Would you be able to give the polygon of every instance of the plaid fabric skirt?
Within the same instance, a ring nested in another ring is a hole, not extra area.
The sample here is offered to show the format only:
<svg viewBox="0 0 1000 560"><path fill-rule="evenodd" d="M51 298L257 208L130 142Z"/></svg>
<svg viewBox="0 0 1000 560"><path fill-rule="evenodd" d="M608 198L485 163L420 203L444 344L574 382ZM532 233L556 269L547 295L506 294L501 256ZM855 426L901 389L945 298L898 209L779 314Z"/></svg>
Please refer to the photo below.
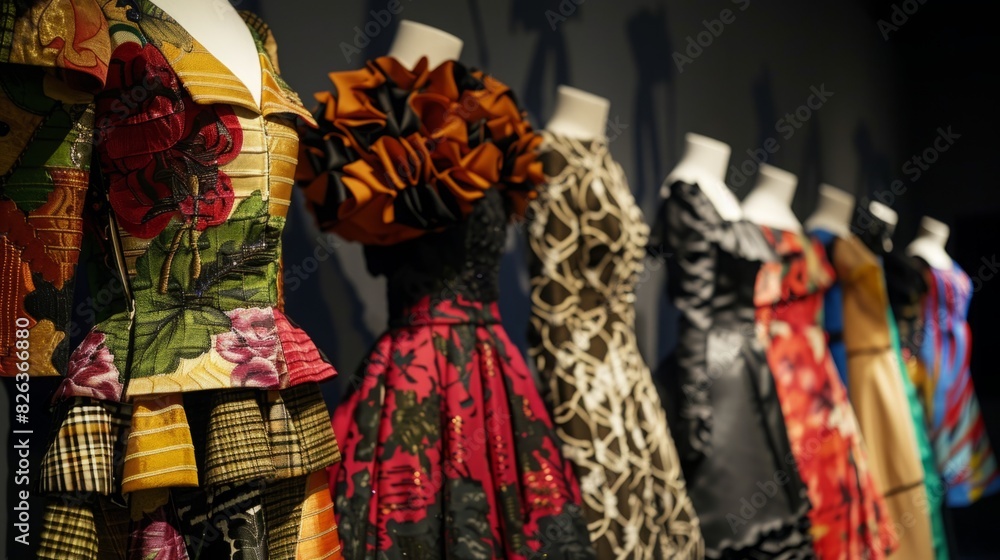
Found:
<svg viewBox="0 0 1000 560"><path fill-rule="evenodd" d="M240 558L296 559L305 558L339 558L341 549L325 468L339 461L339 451L318 384L308 383L282 390L268 391L249 389L169 394L122 403L77 396L60 404L55 433L41 466L40 490L49 495L38 558L122 559L167 558L181 560Z"/></svg>

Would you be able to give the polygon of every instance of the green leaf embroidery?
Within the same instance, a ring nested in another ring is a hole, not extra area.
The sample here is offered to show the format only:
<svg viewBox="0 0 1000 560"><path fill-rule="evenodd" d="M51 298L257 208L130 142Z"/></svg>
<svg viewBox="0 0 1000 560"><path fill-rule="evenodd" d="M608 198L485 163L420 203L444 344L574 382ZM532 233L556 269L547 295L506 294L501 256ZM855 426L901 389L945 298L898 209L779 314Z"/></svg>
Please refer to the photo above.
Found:
<svg viewBox="0 0 1000 560"><path fill-rule="evenodd" d="M182 358L196 358L211 349L211 336L228 331L232 323L225 312L236 308L271 307L276 304L280 235L283 219L268 216L267 206L258 191L240 203L226 223L208 228L196 236L187 235L185 223L173 222L154 240L147 251L136 262L137 274L133 281L136 300L135 356L131 378L147 377L174 371ZM167 267L167 260L176 241L176 249ZM159 291L166 272L166 291ZM198 249L196 257L192 239ZM194 263L200 257L200 266Z"/></svg>

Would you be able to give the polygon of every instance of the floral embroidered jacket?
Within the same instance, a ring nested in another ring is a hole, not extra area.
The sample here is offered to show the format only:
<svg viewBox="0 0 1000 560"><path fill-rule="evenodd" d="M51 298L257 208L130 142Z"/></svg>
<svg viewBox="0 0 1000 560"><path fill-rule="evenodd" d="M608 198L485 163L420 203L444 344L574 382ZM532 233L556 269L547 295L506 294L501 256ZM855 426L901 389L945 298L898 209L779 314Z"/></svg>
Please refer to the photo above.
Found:
<svg viewBox="0 0 1000 560"><path fill-rule="evenodd" d="M65 375L59 398L79 396L116 400L143 395L238 387L278 389L334 375L311 341L282 314L281 240L299 148L294 119L313 120L278 74L275 43L267 27L252 15L244 16L258 49L263 81L260 106L239 79L164 12L146 0L52 0L36 2L0 2L0 317L0 375L28 371L33 375ZM99 321L71 353L71 306L83 239L95 239L91 261L103 264L93 291Z"/></svg>

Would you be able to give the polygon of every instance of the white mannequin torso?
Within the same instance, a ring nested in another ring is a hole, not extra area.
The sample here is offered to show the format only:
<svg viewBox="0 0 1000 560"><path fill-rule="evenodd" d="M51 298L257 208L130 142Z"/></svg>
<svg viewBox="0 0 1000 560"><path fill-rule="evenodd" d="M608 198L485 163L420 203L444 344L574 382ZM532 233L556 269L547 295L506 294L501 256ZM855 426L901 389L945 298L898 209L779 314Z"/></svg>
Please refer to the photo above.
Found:
<svg viewBox="0 0 1000 560"><path fill-rule="evenodd" d="M261 102L262 90L261 68L259 54L252 36L244 21L229 1L225 0L153 0L154 4L159 7L181 25L187 32L224 65L244 84L259 108Z"/></svg>
<svg viewBox="0 0 1000 560"><path fill-rule="evenodd" d="M805 221L805 226L808 231L819 230L829 231L839 237L844 238L851 236L850 224L855 204L854 196L842 190L827 184L821 184L819 190L819 201L816 211Z"/></svg>
<svg viewBox="0 0 1000 560"><path fill-rule="evenodd" d="M756 185L743 202L742 206L745 217L756 224L784 231L801 233L803 227L790 208L797 185L797 178L791 173L763 163L760 168Z"/></svg>
<svg viewBox="0 0 1000 560"><path fill-rule="evenodd" d="M412 69L422 57L427 57L430 68L434 68L449 60L458 60L461 54L463 46L463 41L457 37L448 33L427 25L407 20L401 20L392 44L387 55L398 60L405 68Z"/></svg>
<svg viewBox="0 0 1000 560"><path fill-rule="evenodd" d="M563 85L557 88L557 99L552 118L546 124L546 130L560 136L586 141L606 138L605 130L611 103L606 99L583 91L578 89Z"/></svg>
<svg viewBox="0 0 1000 560"><path fill-rule="evenodd" d="M924 216L921 221L917 236L906 249L907 255L919 257L934 268L941 270L950 270L953 266L953 260L946 252L945 247L951 231L946 224L932 218Z"/></svg>
<svg viewBox="0 0 1000 560"><path fill-rule="evenodd" d="M681 160L668 176L664 184L664 188L676 181L682 181L689 184L697 184L701 190L712 203L723 220L730 221L742 220L743 216L739 201L725 183L725 175L731 152L731 148L724 143L698 134L688 133L685 137L686 146Z"/></svg>

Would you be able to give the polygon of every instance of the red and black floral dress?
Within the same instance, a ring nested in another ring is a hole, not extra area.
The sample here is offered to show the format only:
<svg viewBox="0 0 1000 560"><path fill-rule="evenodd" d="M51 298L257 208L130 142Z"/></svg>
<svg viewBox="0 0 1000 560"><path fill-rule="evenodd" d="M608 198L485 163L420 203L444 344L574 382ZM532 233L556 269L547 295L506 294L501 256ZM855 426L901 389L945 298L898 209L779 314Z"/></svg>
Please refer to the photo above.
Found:
<svg viewBox="0 0 1000 560"><path fill-rule="evenodd" d="M764 236L781 260L764 263L758 274L754 296L757 312L758 332L765 344L767 359L774 377L793 456L786 460L794 464L807 488L812 507L809 513L815 551L820 560L882 559L887 557L899 546L891 518L869 468L864 443L854 411L848 400L847 392L835 368L822 324L823 297L834 281L834 272L821 243L810 241L805 235L763 227Z"/></svg>
<svg viewBox="0 0 1000 560"><path fill-rule="evenodd" d="M364 244L370 271L387 277L391 324L353 381L352 392L335 413L333 424L344 451L344 463L329 470L347 558L467 559L526 558L574 559L594 557L579 505L579 488L568 463L561 457L551 421L527 366L501 326L497 303L499 266L509 216L522 210L542 176L534 151L541 139L531 131L507 86L452 61L431 70L423 59L410 71L388 56L370 62L363 70L331 74L334 90L317 95L319 129L304 131L300 179L321 226Z"/></svg>

